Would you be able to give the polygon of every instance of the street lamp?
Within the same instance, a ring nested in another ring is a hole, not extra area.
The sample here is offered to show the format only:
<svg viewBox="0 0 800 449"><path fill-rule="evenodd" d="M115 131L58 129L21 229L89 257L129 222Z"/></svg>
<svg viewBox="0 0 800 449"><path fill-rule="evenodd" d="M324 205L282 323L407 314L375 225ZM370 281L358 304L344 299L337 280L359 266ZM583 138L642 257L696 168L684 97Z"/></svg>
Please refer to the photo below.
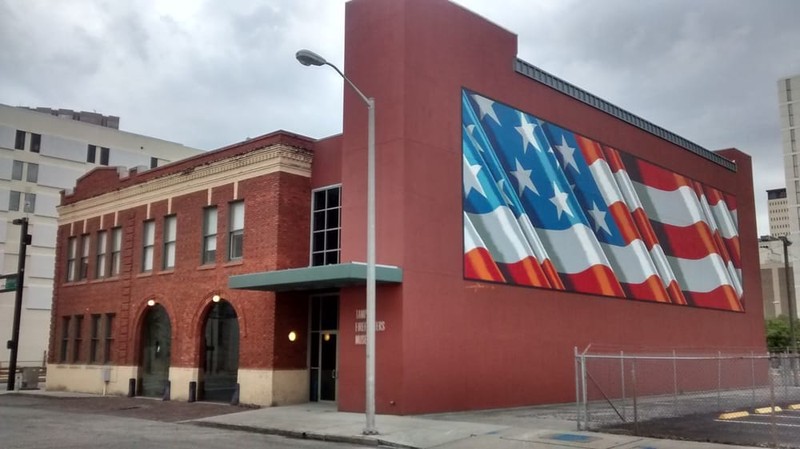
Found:
<svg viewBox="0 0 800 449"><path fill-rule="evenodd" d="M331 67L347 82L366 104L368 109L368 141L367 200L367 264L366 287L366 396L365 400L366 426L362 434L369 435L374 435L379 433L375 425L375 324L376 320L375 305L376 294L375 263L375 102L374 98L365 96L358 87L337 67L316 53L303 49L296 52L296 59L305 66L318 66L327 65Z"/></svg>
<svg viewBox="0 0 800 449"><path fill-rule="evenodd" d="M20 240L18 258L18 268L16 276L15 301L12 330L12 340L8 341L7 346L10 351L9 364L9 376L7 382L7 391L15 390L15 377L17 366L17 361L19 344L20 324L26 261L26 252L27 246L31 244L31 235L27 233L29 224L27 216L12 220L12 224L21 226Z"/></svg>

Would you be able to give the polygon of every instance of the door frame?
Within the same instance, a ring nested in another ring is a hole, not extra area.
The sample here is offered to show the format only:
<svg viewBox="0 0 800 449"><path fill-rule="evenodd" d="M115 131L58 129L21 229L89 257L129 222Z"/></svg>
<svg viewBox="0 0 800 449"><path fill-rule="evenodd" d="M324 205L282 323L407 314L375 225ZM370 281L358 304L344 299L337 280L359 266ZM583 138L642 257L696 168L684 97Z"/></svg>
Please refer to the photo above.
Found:
<svg viewBox="0 0 800 449"><path fill-rule="evenodd" d="M315 402L335 403L338 399L339 363L339 306L340 296L338 292L327 292L329 293L313 294L309 296L309 325L307 355L308 353L309 391L309 399L316 397ZM334 349L334 354L336 363L334 370L335 375L334 380L334 400L325 400L321 399L322 385L321 381L323 348L323 339L325 334L334 335L336 338L336 345ZM320 324L319 329L314 329L313 322L313 302L315 298L335 298L336 304L336 325L335 329L322 329L322 309L320 306ZM311 347L313 338L317 338L318 347L318 351L316 363L316 369L312 364L312 354ZM312 386L311 381L315 370L317 373L316 392L312 395Z"/></svg>

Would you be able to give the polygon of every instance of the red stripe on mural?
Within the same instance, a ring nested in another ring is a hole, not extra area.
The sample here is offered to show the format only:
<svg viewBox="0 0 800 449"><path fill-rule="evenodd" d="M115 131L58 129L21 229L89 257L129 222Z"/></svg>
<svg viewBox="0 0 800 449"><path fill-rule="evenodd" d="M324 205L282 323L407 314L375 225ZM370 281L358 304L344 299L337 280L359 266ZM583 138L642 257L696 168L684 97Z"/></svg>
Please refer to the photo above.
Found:
<svg viewBox="0 0 800 449"><path fill-rule="evenodd" d="M625 293L616 277L610 267L603 265L595 265L584 271L579 273L568 274L562 273L561 276L566 289L584 293L590 293L608 296L626 297Z"/></svg>
<svg viewBox="0 0 800 449"><path fill-rule="evenodd" d="M479 247L467 252L464 256L464 261L465 277L470 279L503 282L505 280L499 268L495 263L487 249Z"/></svg>
<svg viewBox="0 0 800 449"><path fill-rule="evenodd" d="M683 291L689 303L697 306L724 310L739 311L743 311L742 305L738 298L734 289L728 285L723 285L709 292L697 292Z"/></svg>
<svg viewBox="0 0 800 449"><path fill-rule="evenodd" d="M692 225L683 227L674 226L652 221L653 228L664 250L668 255L684 259L690 259L694 260L701 259L713 253L719 253L713 237L708 225L704 222L698 222Z"/></svg>
<svg viewBox="0 0 800 449"><path fill-rule="evenodd" d="M638 169L638 181L652 188L667 191L673 191L685 186L694 189L692 181L681 175L667 170L639 159L634 159Z"/></svg>
<svg viewBox="0 0 800 449"><path fill-rule="evenodd" d="M509 264L503 263L498 263L498 266L505 277L515 284L520 285L543 287L550 287L550 284L544 272L538 262L532 257L528 257L518 262Z"/></svg>
<svg viewBox="0 0 800 449"><path fill-rule="evenodd" d="M596 160L600 159L604 159L602 151L602 147L598 143L594 141L578 135L575 135L576 140L584 157L586 161L587 165L592 165Z"/></svg>
<svg viewBox="0 0 800 449"><path fill-rule="evenodd" d="M640 284L632 284L622 283L622 287L625 292L627 297L639 300L661 302L667 303L672 302L668 293L664 287L662 282L659 276L655 275L649 277L646 281Z"/></svg>

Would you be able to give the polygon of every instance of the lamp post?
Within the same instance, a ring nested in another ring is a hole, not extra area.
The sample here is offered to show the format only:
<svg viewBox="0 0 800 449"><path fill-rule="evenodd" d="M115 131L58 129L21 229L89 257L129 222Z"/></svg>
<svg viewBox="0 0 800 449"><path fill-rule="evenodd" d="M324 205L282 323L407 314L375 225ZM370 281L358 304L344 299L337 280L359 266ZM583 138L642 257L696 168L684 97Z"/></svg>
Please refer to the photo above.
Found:
<svg viewBox="0 0 800 449"><path fill-rule="evenodd" d="M12 223L21 226L20 242L18 260L18 268L16 277L15 304L12 329L12 340L8 341L8 349L10 349L9 368L9 376L7 382L7 391L15 390L15 379L19 342L20 324L26 261L26 253L27 247L31 242L31 237L28 233L28 217L21 217L23 218L14 219Z"/></svg>
<svg viewBox="0 0 800 449"><path fill-rule="evenodd" d="M376 320L375 303L376 294L375 263L375 102L374 98L365 96L358 87L337 67L316 53L303 49L296 52L296 59L305 66L318 66L327 65L331 67L347 82L366 104L368 109L368 142L367 199L367 264L366 287L366 348L365 352L366 364L366 375L365 402L366 424L363 434L368 435L379 434L375 424L375 324Z"/></svg>

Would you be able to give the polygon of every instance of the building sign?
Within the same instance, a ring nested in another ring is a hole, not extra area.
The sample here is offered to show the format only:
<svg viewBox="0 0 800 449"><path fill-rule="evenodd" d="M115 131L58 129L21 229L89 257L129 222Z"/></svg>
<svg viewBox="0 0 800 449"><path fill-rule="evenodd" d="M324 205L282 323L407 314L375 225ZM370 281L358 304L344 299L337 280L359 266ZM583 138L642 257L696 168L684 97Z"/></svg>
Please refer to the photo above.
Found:
<svg viewBox="0 0 800 449"><path fill-rule="evenodd" d="M726 193L470 91L462 91L464 277L468 279L726 310L742 311L741 260L735 197Z"/></svg>
<svg viewBox="0 0 800 449"><path fill-rule="evenodd" d="M18 274L10 274L8 275L0 275L0 293L4 292L15 291L17 288L17 280Z"/></svg>
<svg viewBox="0 0 800 449"><path fill-rule="evenodd" d="M355 334L355 345L366 345L366 309L356 309ZM376 332L380 332L385 331L386 327L385 325L385 321L375 321L376 329L375 327Z"/></svg>

